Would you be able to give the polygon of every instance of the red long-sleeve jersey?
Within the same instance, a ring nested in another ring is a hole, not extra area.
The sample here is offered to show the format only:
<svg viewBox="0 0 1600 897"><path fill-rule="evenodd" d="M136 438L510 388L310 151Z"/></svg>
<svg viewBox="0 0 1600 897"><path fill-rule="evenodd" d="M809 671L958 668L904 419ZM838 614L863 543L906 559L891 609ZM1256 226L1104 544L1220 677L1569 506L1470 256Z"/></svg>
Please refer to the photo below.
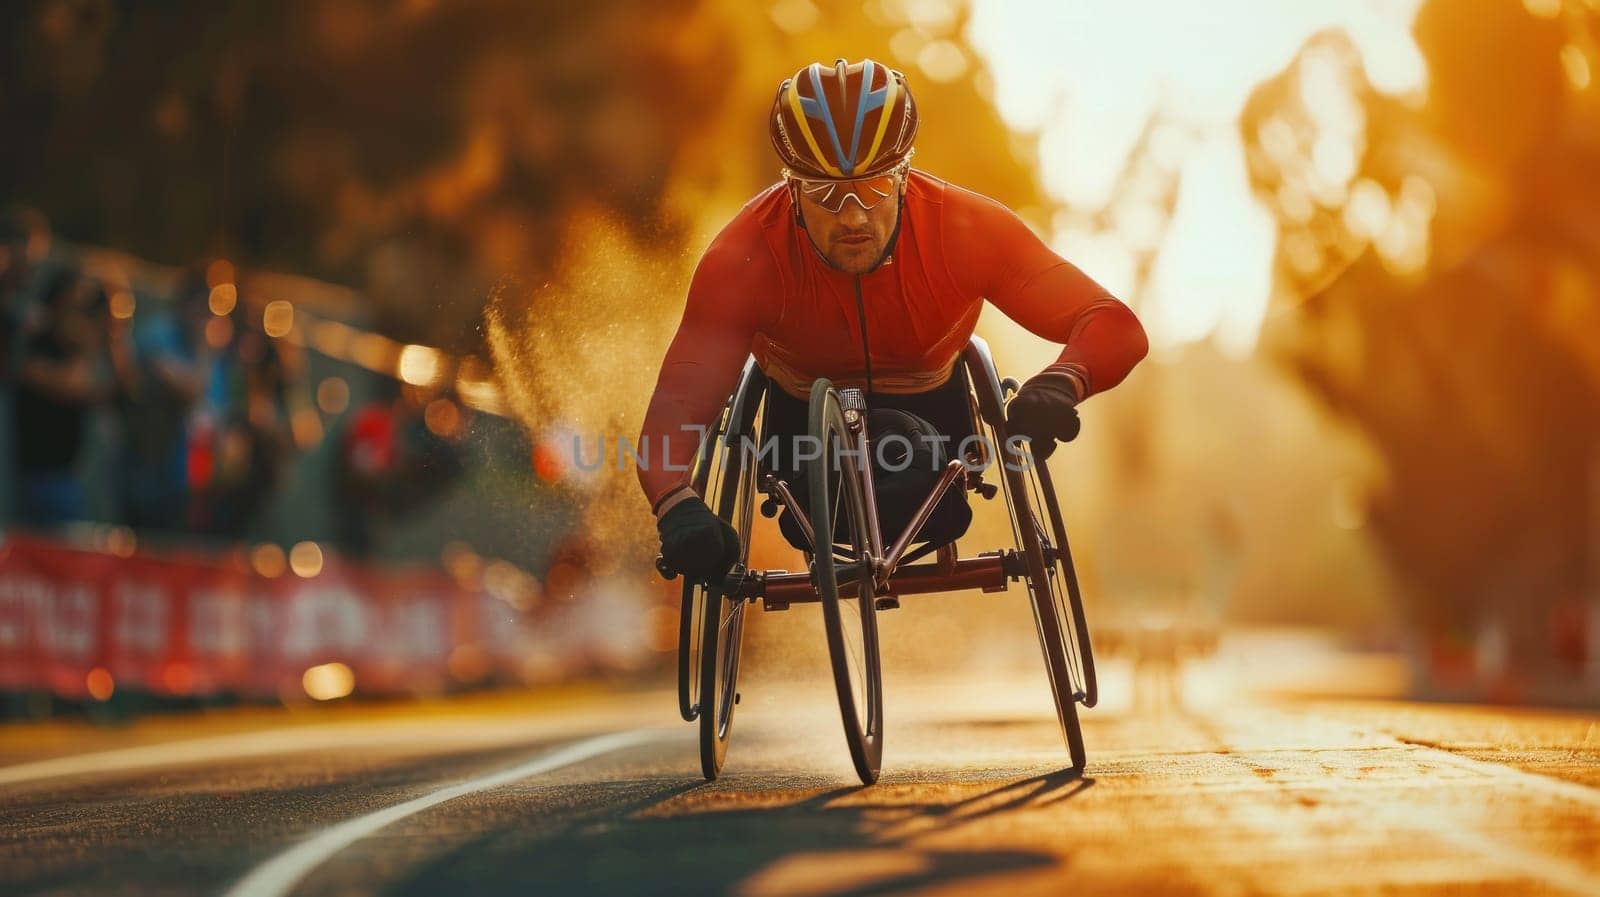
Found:
<svg viewBox="0 0 1600 897"><path fill-rule="evenodd" d="M992 200L914 169L909 176L898 239L888 260L861 279L875 392L921 392L946 382L972 334L984 299L1032 333L1065 346L1057 362L1083 383L1083 397L1119 384L1148 350L1144 330L1130 309L1072 264L1051 251L1013 212ZM733 389L745 359L752 354L773 383L793 395L805 398L815 377L827 377L840 386L864 386L863 346L852 275L829 267L797 224L790 192L779 182L750 201L710 244L692 279L683 318L662 364L640 437L652 463L638 465L639 481L652 506L687 483L685 469L695 453L697 438L680 427L710 424Z"/></svg>

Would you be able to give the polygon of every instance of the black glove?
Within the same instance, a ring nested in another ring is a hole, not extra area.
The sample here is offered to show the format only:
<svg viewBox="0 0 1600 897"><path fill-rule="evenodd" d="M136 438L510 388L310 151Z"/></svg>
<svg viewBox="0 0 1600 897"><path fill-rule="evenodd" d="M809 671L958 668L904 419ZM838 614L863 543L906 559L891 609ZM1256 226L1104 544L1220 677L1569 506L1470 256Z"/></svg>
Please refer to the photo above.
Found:
<svg viewBox="0 0 1600 897"><path fill-rule="evenodd" d="M1046 460L1054 452L1056 441L1069 442L1079 434L1080 421L1075 407L1078 401L1078 382L1070 375L1057 370L1047 369L1025 382L1007 407L1007 427L1009 435L1029 438L1034 459Z"/></svg>
<svg viewBox="0 0 1600 897"><path fill-rule="evenodd" d="M720 580L738 560L741 546L736 532L728 523L712 513L704 501L697 496L678 502L659 519L657 524L662 546L662 558L669 567L691 580L710 581Z"/></svg>

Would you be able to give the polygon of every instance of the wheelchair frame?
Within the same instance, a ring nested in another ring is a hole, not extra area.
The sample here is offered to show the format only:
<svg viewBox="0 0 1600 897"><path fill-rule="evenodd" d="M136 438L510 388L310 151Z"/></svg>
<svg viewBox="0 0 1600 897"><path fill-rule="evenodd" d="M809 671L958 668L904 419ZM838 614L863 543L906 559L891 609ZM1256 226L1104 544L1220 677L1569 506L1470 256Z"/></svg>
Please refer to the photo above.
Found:
<svg viewBox="0 0 1600 897"><path fill-rule="evenodd" d="M1020 581L1028 591L1058 717L1074 771L1082 772L1086 759L1076 705L1095 706L1097 686L1090 638L1058 500L1047 463L1011 452L1006 440L1003 401L1019 387L1015 379L1000 380L986 342L973 336L961 359L967 371L974 434L990 436L979 454L951 459L905 529L887 546L880 529L871 465L854 462L871 456L861 391L835 389L825 378L814 382L811 397L811 433L822 447L811 482L810 518L785 483L770 473L750 474L756 417L768 384L753 358L746 362L737 388L700 445L690 484L742 536L739 561L719 583L684 581L679 644L679 704L685 721L700 720L702 769L707 780L720 774L731 731L745 608L759 600L766 611L784 610L796 603L821 603L848 746L861 781L870 785L878 777L882 744L881 676L876 637L876 612L898 607L901 596L973 589L997 593ZM1003 491L1016 545L960 559L955 544L912 547L914 538L946 492L956 486L990 500ZM760 512L770 518L786 505L812 544L806 573L748 568L755 491L767 495ZM846 504L849 547L839 559L837 510ZM854 646L846 636L845 609L860 615L861 637ZM818 522L828 524L829 551L816 552ZM983 474L999 466L1001 486L984 482ZM837 441L854 447L830 457L828 447ZM829 479L827 464L840 464L844 475ZM929 552L937 554L934 562L910 563ZM676 575L658 559L658 570L669 579ZM1000 451L1003 463L996 465L988 449Z"/></svg>

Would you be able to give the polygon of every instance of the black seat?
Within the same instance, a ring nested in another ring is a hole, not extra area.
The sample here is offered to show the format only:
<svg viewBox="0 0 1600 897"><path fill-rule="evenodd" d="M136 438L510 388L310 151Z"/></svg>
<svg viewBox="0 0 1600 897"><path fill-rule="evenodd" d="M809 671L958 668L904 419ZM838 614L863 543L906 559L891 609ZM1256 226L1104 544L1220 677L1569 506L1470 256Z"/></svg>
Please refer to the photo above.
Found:
<svg viewBox="0 0 1600 897"><path fill-rule="evenodd" d="M887 470L874 459L874 480L883 539L891 543L910 522L921 503L932 490L947 459L955 457L963 440L975 432L970 408L969 387L965 365L960 364L944 385L923 393L904 394L875 393L870 400L869 429L874 440L894 433L906 436L915 449L910 465L901 470ZM808 433L809 403L774 387L768 392L766 420L761 447L774 446L762 468L785 480L802 509L809 505L809 485L802 465L792 460L792 437ZM969 528L973 514L965 491L957 485L948 490L913 541L918 556L958 540ZM792 513L786 507L779 517L779 529L790 544L805 551L811 548ZM904 447L897 441L887 444L881 456L892 467L901 467L905 460L895 454ZM928 428L945 437L938 452L928 451L928 443L918 438Z"/></svg>

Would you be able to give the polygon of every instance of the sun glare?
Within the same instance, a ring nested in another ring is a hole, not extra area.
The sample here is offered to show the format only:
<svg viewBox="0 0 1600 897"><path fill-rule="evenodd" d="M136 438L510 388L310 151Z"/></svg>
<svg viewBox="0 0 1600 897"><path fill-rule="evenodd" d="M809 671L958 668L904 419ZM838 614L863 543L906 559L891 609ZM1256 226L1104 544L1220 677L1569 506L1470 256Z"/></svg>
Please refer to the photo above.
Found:
<svg viewBox="0 0 1600 897"><path fill-rule="evenodd" d="M1131 0L1122 4L1078 0L974 0L968 36L993 73L997 107L1011 126L1038 134L1042 177L1048 191L1069 210L1055 222L1054 244L1072 260L1138 307L1156 343L1168 345L1215 336L1225 349L1242 354L1253 348L1271 289L1271 262L1277 235L1270 215L1251 193L1237 121L1253 88L1285 69L1309 37L1328 29L1342 29L1359 51L1368 82L1386 94L1416 102L1426 94L1426 67L1409 31L1419 0L1218 0L1200 5L1183 0ZM1356 174L1362 114L1341 74L1311 69L1300 89L1316 96L1318 113L1342 119L1330 132L1350 137L1317 147L1316 171L1324 192L1345 192ZM1154 194L1161 219L1153 224L1149 214L1108 214L1138 192ZM1140 148L1151 149L1157 164L1129 166ZM1370 202L1356 214L1368 221L1377 215ZM1152 226L1164 235L1151 247Z"/></svg>

